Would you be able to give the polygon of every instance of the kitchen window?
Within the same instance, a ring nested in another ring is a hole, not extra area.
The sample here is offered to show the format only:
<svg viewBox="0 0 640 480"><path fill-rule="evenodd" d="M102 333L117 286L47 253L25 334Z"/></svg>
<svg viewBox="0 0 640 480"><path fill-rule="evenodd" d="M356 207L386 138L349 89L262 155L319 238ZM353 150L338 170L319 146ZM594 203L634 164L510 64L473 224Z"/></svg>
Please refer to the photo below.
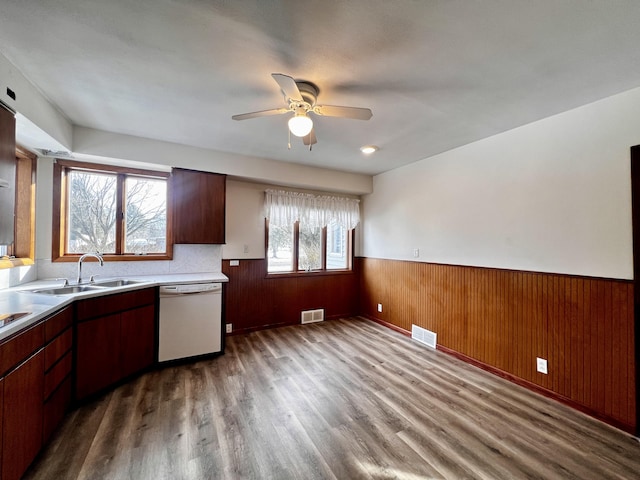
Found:
<svg viewBox="0 0 640 480"><path fill-rule="evenodd" d="M0 245L0 268L9 268L22 265L32 265L34 261L35 203L35 186L36 156L24 149L18 146L15 153L16 162L15 185L15 215L13 243L9 245Z"/></svg>
<svg viewBox="0 0 640 480"><path fill-rule="evenodd" d="M267 270L269 274L349 271L352 265L353 229L359 221L359 200L345 197L323 196L294 192L267 190L265 198L265 215L267 219Z"/></svg>
<svg viewBox="0 0 640 480"><path fill-rule="evenodd" d="M168 173L58 160L54 166L53 260L62 261L66 260L75 261L81 254L89 252L100 252L106 260L163 260L171 258L171 244L168 240L169 228Z"/></svg>

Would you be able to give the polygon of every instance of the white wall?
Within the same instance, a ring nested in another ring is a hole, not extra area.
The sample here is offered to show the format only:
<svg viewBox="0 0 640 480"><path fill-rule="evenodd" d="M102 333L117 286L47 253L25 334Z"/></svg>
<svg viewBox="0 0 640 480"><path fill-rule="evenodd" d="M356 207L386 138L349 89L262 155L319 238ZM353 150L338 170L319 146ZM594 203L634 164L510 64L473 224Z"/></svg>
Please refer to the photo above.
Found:
<svg viewBox="0 0 640 480"><path fill-rule="evenodd" d="M66 148L70 150L72 143L72 127L70 121L55 108L4 56L0 54L0 100L28 119ZM14 91L16 100L8 96L6 92L7 87Z"/></svg>
<svg viewBox="0 0 640 480"><path fill-rule="evenodd" d="M310 189L357 194L370 193L372 189L372 176L345 172L254 157L244 156L150 139L113 133L81 127L74 127L74 141L73 150L76 154L151 163L167 166L175 166L225 174L271 184Z"/></svg>
<svg viewBox="0 0 640 480"><path fill-rule="evenodd" d="M376 176L373 194L363 197L364 218L361 253L367 257L479 266L627 279L633 278L629 147L640 143L640 89L635 89ZM419 248L419 258L412 257L414 248Z"/></svg>
<svg viewBox="0 0 640 480"><path fill-rule="evenodd" d="M228 179L226 186L226 243L223 247L223 259L256 259L265 257L265 234L264 199L265 185L238 181Z"/></svg>

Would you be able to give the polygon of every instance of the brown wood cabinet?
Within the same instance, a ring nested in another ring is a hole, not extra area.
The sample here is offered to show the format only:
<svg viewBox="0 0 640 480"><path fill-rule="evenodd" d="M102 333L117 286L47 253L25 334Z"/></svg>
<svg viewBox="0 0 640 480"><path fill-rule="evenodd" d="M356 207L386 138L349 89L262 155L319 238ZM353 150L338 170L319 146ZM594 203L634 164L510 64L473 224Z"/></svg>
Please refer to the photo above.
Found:
<svg viewBox="0 0 640 480"><path fill-rule="evenodd" d="M175 168L172 170L171 185L173 200L173 242L177 244L225 244L225 217L226 175Z"/></svg>
<svg viewBox="0 0 640 480"><path fill-rule="evenodd" d="M153 365L155 356L156 334L155 324L156 320L155 289L147 289L78 301L76 312L77 327L75 399L81 400L104 389L129 376L139 372Z"/></svg>
<svg viewBox="0 0 640 480"><path fill-rule="evenodd" d="M19 479L38 453L44 443L62 420L70 405L72 359L71 355L73 339L72 334L73 307L67 307L44 320L5 340L0 345L0 407L0 445L5 448L0 448L1 479Z"/></svg>
<svg viewBox="0 0 640 480"><path fill-rule="evenodd" d="M2 383L3 396L2 407L2 448L1 475L2 480L18 480L38 453L42 446L44 369L44 329L41 323L5 341L0 347L0 354L2 369L1 375L5 374Z"/></svg>
<svg viewBox="0 0 640 480"><path fill-rule="evenodd" d="M155 358L156 292L155 287L141 290L84 300L63 309L40 322L0 342L0 480L18 480L62 421L71 404L73 383L74 327L74 307L78 317L76 350L77 372L77 396L82 398L109 386L152 365Z"/></svg>
<svg viewBox="0 0 640 480"><path fill-rule="evenodd" d="M4 378L0 378L0 467L2 463L3 453L3 423L4 401ZM0 479L1 477L1 467L0 469Z"/></svg>
<svg viewBox="0 0 640 480"><path fill-rule="evenodd" d="M120 314L104 316L78 323L77 328L77 334L76 399L82 399L115 383L119 376L118 367L119 361L118 357L120 333Z"/></svg>
<svg viewBox="0 0 640 480"><path fill-rule="evenodd" d="M43 397L44 401L43 422L43 443L47 442L55 430L62 421L71 404L72 347L73 343L73 308L69 306L45 320L45 347L44 351L45 363L44 388Z"/></svg>
<svg viewBox="0 0 640 480"><path fill-rule="evenodd" d="M121 355L120 359L121 371L120 373L121 377L127 377L140 371L151 365L154 361L155 355L155 309L153 305L146 305L148 306L138 308L121 313L121 326L120 337Z"/></svg>

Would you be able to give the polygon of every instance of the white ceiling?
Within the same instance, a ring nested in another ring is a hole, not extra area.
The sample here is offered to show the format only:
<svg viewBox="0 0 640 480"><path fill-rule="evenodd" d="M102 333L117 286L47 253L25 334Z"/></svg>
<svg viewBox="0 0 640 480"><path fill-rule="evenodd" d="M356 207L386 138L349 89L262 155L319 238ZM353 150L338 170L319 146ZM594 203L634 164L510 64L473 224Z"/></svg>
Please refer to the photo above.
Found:
<svg viewBox="0 0 640 480"><path fill-rule="evenodd" d="M604 0L430 0L268 0L3 0L0 9L0 51L76 125L234 153L370 174L385 171L640 85L640 1ZM270 74L275 72L314 82L320 87L319 103L372 108L374 116L369 122L314 116L318 143L310 153L295 137L288 151L285 115L235 122L231 115L283 106L283 98ZM362 144L377 144L381 151L367 158L357 150Z"/></svg>

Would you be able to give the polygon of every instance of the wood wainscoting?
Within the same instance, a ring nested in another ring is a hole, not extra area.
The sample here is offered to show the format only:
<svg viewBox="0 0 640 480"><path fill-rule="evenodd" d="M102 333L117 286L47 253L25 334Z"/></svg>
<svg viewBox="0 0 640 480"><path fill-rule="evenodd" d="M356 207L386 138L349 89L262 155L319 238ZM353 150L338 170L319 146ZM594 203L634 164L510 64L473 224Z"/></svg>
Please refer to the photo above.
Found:
<svg viewBox="0 0 640 480"><path fill-rule="evenodd" d="M233 333L243 333L270 327L299 324L302 310L325 309L325 319L358 315L358 294L359 278L355 270L347 273L323 274L272 275L267 278L267 259L262 259L240 260L238 266L230 266L230 260L222 260L222 272L229 277L229 282L225 287L225 322L233 324Z"/></svg>
<svg viewBox="0 0 640 480"><path fill-rule="evenodd" d="M355 263L360 273L360 310L363 315L379 320L399 329L410 331L412 323L437 333L438 344L443 350L457 354L471 362L536 389L632 433L636 432L636 400L634 338L634 282L563 275L367 258L358 258ZM536 372L536 357L548 359L548 375ZM377 303L383 304L383 313L377 313Z"/></svg>

